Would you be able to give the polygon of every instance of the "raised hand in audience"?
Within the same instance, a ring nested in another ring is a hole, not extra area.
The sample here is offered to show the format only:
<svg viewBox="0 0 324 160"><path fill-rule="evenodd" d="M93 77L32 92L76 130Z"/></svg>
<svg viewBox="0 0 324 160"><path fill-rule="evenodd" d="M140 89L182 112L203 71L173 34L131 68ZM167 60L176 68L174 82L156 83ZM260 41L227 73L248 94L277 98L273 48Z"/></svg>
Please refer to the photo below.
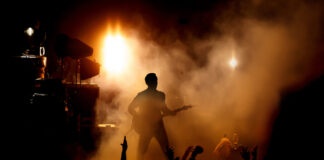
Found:
<svg viewBox="0 0 324 160"><path fill-rule="evenodd" d="M257 158L257 154L258 148L256 145L251 152L252 158L252 160L256 160Z"/></svg>
<svg viewBox="0 0 324 160"><path fill-rule="evenodd" d="M173 160L174 156L174 152L173 148L169 147L167 147L166 155L167 155L168 160Z"/></svg>
<svg viewBox="0 0 324 160"><path fill-rule="evenodd" d="M242 149L240 153L243 159L246 160L250 160L250 152L248 151L248 147L242 147Z"/></svg>
<svg viewBox="0 0 324 160"><path fill-rule="evenodd" d="M122 145L121 143L122 149L121 160L126 160L126 151L128 147L126 137L125 135L124 138Z"/></svg>
<svg viewBox="0 0 324 160"><path fill-rule="evenodd" d="M182 160L186 160L189 155L193 150L193 146L189 146L186 150L183 156L182 155Z"/></svg>
<svg viewBox="0 0 324 160"><path fill-rule="evenodd" d="M195 159L197 155L202 153L203 152L203 148L202 147L198 145L199 146L196 146L192 153L190 158L188 159L191 160L195 160Z"/></svg>

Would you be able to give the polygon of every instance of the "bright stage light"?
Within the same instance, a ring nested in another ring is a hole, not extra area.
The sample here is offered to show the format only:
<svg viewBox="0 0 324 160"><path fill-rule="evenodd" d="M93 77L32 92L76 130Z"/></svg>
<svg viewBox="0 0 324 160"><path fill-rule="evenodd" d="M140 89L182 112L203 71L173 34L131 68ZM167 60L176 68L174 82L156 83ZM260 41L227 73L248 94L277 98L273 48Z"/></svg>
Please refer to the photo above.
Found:
<svg viewBox="0 0 324 160"><path fill-rule="evenodd" d="M111 74L117 75L122 73L127 65L129 56L128 47L126 43L124 38L119 34L114 34L116 35L109 35L105 38L103 52L103 59L104 57L103 65L106 70Z"/></svg>
<svg viewBox="0 0 324 160"><path fill-rule="evenodd" d="M235 57L232 57L230 61L229 62L230 67L234 69L237 67L238 63Z"/></svg>
<svg viewBox="0 0 324 160"><path fill-rule="evenodd" d="M32 36L34 32L34 29L30 27L26 29L25 32L28 36Z"/></svg>

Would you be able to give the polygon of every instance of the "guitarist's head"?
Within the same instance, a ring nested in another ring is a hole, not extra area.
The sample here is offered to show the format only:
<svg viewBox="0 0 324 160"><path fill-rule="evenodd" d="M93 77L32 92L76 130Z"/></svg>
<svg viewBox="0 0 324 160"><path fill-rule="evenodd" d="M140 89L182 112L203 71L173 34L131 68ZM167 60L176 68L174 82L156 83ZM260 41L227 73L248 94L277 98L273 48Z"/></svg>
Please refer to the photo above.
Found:
<svg viewBox="0 0 324 160"><path fill-rule="evenodd" d="M146 83L149 89L156 89L157 87L157 77L155 73L150 73L146 75L145 80Z"/></svg>

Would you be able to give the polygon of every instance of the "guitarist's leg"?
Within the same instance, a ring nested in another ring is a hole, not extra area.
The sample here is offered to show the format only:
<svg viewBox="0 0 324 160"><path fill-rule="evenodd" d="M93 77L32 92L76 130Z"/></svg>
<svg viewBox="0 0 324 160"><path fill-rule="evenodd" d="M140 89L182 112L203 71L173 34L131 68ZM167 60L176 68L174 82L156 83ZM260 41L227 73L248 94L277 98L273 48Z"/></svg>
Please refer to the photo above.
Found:
<svg viewBox="0 0 324 160"><path fill-rule="evenodd" d="M166 131L163 124L159 126L159 130L158 128L157 131L155 135L156 138L164 154L168 153L167 152L167 149L169 146L168 138L166 132Z"/></svg>
<svg viewBox="0 0 324 160"><path fill-rule="evenodd" d="M137 156L137 160L143 160L144 156L144 155L146 152L148 148L148 146L152 137L147 135L140 135L139 139L138 150Z"/></svg>

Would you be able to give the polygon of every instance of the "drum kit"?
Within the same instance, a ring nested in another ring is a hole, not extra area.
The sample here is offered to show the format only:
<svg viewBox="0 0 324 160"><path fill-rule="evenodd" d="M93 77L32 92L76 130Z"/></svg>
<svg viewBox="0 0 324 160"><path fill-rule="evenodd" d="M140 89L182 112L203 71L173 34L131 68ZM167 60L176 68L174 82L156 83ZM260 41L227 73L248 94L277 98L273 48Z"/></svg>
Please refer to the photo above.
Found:
<svg viewBox="0 0 324 160"><path fill-rule="evenodd" d="M77 83L81 84L81 80L88 79L95 76L99 74L100 68L100 64L89 59L86 57L92 56L93 52L92 48L83 42L75 38L71 38L64 34L59 34L56 39L54 46L54 50L57 57L61 60L60 65L56 70L61 72L61 76L58 77L63 81L66 81L63 72L72 72L70 71L64 71L64 58L69 58L73 60L76 68L73 72L76 77L74 78L75 82L69 82L72 83ZM30 78L33 80L45 80L49 77L49 73L47 73L47 62L48 60L44 41L31 41L35 44L31 44L30 41L26 42L25 47L21 54L14 54L15 56L10 56L10 65L15 68L16 74L20 74L19 72L27 73L30 75L24 78ZM31 30L29 27L25 33L29 36L33 36Z"/></svg>
<svg viewBox="0 0 324 160"><path fill-rule="evenodd" d="M57 103L64 106L58 106L55 108L63 108L67 112L73 111L72 108L82 108L82 106L86 104L93 105L84 107L83 108L94 108L95 103L99 92L99 87L94 84L83 84L81 85L81 80L87 79L98 75L100 66L98 63L94 62L87 58L92 55L93 49L82 41L68 36L63 34L57 36L54 46L54 49L56 56L62 59L69 57L76 61L78 70L75 74L80 81L70 82L65 80L65 77L61 76L51 76L47 71L47 64L48 60L47 51L44 45L44 42L34 41L39 43L35 44L28 43L22 53L14 53L14 56L11 56L9 61L10 79L12 79L12 84L15 85L12 90L20 89L21 90L29 90L26 94L14 98L18 99L22 99L25 97L29 97L26 105L28 106L37 104L47 108L51 105L53 100L63 102L61 103ZM29 28L26 32L30 36L36 33ZM93 93L93 96L86 97L82 92ZM92 101L87 103L77 103L81 99ZM63 66L59 66L56 68L62 68L61 72L63 72ZM83 95L87 98L82 98Z"/></svg>
<svg viewBox="0 0 324 160"><path fill-rule="evenodd" d="M96 136L92 136L96 133L95 116L95 108L97 100L99 96L99 87L95 84L84 83L86 80L99 74L100 69L100 65L89 58L93 53L93 49L89 46L80 40L61 34L49 41L45 37L39 36L40 40L35 40L32 36L36 35L39 29L35 28L27 28L24 36L21 36L24 30L17 31L21 33L13 36L15 48L9 47L11 51L8 57L4 62L6 67L3 75L6 82L5 84L7 89L5 93L8 97L6 102L9 102L7 113L11 119L16 119L9 125L17 126L17 131L29 134L22 134L24 138L28 139L30 134L41 135L58 141L58 143L72 143L68 138L73 137L73 145L74 141L86 148L90 148L95 145ZM69 70L62 65L69 65L70 62L74 64L69 66L78 67L78 70ZM70 81L66 75L76 75L78 79L75 81ZM60 59L65 59L65 63L59 63ZM53 50L47 46L54 46ZM64 72L70 74L60 74ZM48 45L48 42L54 43ZM83 84L80 80L84 80ZM47 35L45 34L38 34L39 35ZM19 122L19 127L16 122ZM39 138L36 135L35 139Z"/></svg>

